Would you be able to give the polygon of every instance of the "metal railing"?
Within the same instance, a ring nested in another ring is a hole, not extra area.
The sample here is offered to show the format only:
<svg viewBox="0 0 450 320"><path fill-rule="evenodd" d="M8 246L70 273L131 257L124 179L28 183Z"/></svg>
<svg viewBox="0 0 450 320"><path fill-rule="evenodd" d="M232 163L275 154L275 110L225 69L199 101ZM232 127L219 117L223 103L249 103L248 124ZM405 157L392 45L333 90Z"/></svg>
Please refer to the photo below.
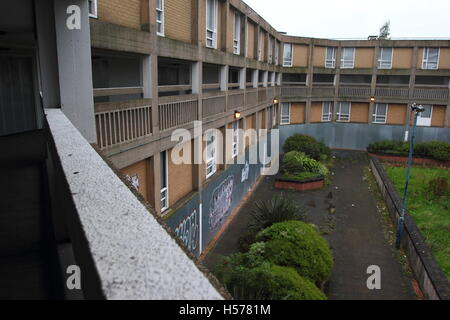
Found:
<svg viewBox="0 0 450 320"><path fill-rule="evenodd" d="M203 117L206 117L223 113L226 111L226 97L223 93L223 95L218 95L210 97L204 97L203 100L202 111L203 109Z"/></svg>
<svg viewBox="0 0 450 320"><path fill-rule="evenodd" d="M339 89L339 97L370 97L371 93L371 89L370 86L341 86Z"/></svg>
<svg viewBox="0 0 450 320"><path fill-rule="evenodd" d="M433 100L448 100L449 96L449 89L447 88L437 88L419 87L415 87L414 92L414 98L416 99Z"/></svg>
<svg viewBox="0 0 450 320"><path fill-rule="evenodd" d="M180 96L177 100L159 103L158 107L159 121L160 130L164 131L173 128L187 124L193 121L198 120L198 99L194 98L186 99L188 98Z"/></svg>
<svg viewBox="0 0 450 320"><path fill-rule="evenodd" d="M281 91L281 95L284 97L302 97L306 98L307 94L307 88L305 87L282 87Z"/></svg>
<svg viewBox="0 0 450 320"><path fill-rule="evenodd" d="M391 87L377 86L375 92L375 96L380 97L391 97L408 98L409 96L409 88L407 87Z"/></svg>

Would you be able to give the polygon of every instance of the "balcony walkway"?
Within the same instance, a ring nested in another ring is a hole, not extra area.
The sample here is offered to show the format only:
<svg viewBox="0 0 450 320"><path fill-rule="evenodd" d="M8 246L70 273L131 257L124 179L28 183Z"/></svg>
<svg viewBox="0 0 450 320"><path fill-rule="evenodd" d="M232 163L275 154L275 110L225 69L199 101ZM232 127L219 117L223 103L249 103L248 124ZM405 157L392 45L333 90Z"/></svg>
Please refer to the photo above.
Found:
<svg viewBox="0 0 450 320"><path fill-rule="evenodd" d="M396 257L396 253L388 237L390 227L385 225L383 218L378 211L377 204L367 182L363 180L364 170L369 164L365 153L345 151L334 151L337 157L334 171L336 172L331 185L321 190L306 193L284 192L300 206L306 209L309 222L316 224L329 242L332 247L335 262L327 294L330 300L348 300L352 299L365 300L404 300L417 299L413 289L411 276L405 273L402 265ZM273 177L265 177L231 224L205 259L204 263L209 269L213 270L221 255L228 255L237 251L239 236L245 233L254 202L261 199L269 199L282 192L274 189L273 184ZM371 291L367 289L366 282L369 276L366 272L367 268L372 265L378 265L381 269L381 282L382 290ZM330 214L329 207L335 207L336 213Z"/></svg>

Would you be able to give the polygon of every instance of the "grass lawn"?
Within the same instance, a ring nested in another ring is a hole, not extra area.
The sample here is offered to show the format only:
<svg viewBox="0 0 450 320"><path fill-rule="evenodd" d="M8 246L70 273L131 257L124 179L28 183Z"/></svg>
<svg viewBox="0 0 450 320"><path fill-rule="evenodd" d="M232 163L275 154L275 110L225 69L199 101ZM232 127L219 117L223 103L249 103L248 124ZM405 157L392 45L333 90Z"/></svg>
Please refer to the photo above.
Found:
<svg viewBox="0 0 450 320"><path fill-rule="evenodd" d="M427 243L431 248L434 255L438 263L450 282L450 195L448 194L439 198L434 198L428 188L428 183L432 178L443 177L447 178L450 185L450 170L446 169L424 168L412 168L411 175L408 191L408 201L407 208L424 236ZM385 164L385 168L387 173L401 197L403 196L406 168L391 167Z"/></svg>

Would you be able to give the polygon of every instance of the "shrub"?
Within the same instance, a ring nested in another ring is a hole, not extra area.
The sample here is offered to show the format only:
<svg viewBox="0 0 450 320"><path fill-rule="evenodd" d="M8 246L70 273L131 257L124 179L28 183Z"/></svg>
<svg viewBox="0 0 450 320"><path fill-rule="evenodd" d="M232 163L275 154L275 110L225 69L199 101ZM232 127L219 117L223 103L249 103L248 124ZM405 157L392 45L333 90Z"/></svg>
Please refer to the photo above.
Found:
<svg viewBox="0 0 450 320"><path fill-rule="evenodd" d="M418 157L422 157L434 159L440 161L450 161L450 143L439 141L434 141L430 142L426 142L416 143L414 147L414 156ZM384 140L386 141L381 141L370 144L367 149L369 153L377 153L400 156L407 156L409 152L409 142L394 141L388 140Z"/></svg>
<svg viewBox="0 0 450 320"><path fill-rule="evenodd" d="M292 151L303 152L308 156L316 160L323 160L327 158L331 155L330 149L323 143L318 141L310 136L300 134L296 134L288 138L285 143L283 147L285 153L288 153Z"/></svg>
<svg viewBox="0 0 450 320"><path fill-rule="evenodd" d="M216 276L220 280L235 299L240 300L326 300L325 296L313 283L302 277L292 268L277 266L259 259L256 260L248 254L239 254L225 258L223 262L216 267Z"/></svg>
<svg viewBox="0 0 450 320"><path fill-rule="evenodd" d="M304 213L301 209L297 207L293 201L283 195L277 196L268 201L257 201L255 204L255 208L252 212L252 221L250 225L253 230L259 231L269 227L276 223L295 220L304 220L305 218Z"/></svg>
<svg viewBox="0 0 450 320"><path fill-rule="evenodd" d="M256 239L256 234L257 236L258 231L255 227L252 228L241 236L240 237L238 241L238 245L240 252L247 252L250 248L253 243L255 243Z"/></svg>
<svg viewBox="0 0 450 320"><path fill-rule="evenodd" d="M259 233L255 239L259 242L264 242L264 246L254 244L249 251L259 250L260 255L270 262L277 265L294 268L300 275L321 286L329 279L333 263L332 255L328 244L312 226L299 221L288 221L290 222L279 223Z"/></svg>
<svg viewBox="0 0 450 320"><path fill-rule="evenodd" d="M311 173L325 177L328 173L328 169L320 162L315 160L308 157L303 153L295 151L291 151L285 155L283 162L283 174L289 176L294 176L298 175L302 173Z"/></svg>
<svg viewBox="0 0 450 320"><path fill-rule="evenodd" d="M449 187L447 178L443 177L439 177L433 179L429 181L428 185L428 189L431 194L435 197L440 197L445 196L447 195L449 191Z"/></svg>

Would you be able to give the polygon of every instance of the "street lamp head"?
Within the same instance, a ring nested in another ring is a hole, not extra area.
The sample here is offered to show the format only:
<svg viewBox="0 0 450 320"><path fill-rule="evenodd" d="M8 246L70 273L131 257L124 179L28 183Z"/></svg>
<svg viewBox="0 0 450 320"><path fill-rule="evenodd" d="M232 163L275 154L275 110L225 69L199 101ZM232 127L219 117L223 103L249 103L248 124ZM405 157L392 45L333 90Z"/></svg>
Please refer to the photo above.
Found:
<svg viewBox="0 0 450 320"><path fill-rule="evenodd" d="M425 111L425 109L422 105L418 105L415 103L414 102L411 106L412 111L417 113L421 113Z"/></svg>

